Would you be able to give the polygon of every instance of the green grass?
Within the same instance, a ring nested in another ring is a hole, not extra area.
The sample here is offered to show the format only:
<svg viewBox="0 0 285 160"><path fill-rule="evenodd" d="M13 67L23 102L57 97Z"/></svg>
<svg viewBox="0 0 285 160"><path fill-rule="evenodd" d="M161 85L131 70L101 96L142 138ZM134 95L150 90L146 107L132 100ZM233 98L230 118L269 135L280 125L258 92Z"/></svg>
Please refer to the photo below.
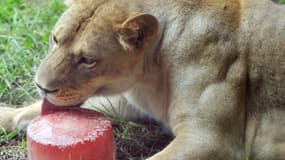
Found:
<svg viewBox="0 0 285 160"><path fill-rule="evenodd" d="M64 5L58 0L45 1L39 0L1 0L0 3L0 57L0 102L4 102L7 104L13 104L15 105L22 104L27 101L30 102L37 98L36 90L33 81L34 74L37 66L47 50L47 45L49 33L52 27L60 14L64 10Z"/></svg>
<svg viewBox="0 0 285 160"><path fill-rule="evenodd" d="M285 0L273 0L273 1L278 3L285 4Z"/></svg>
<svg viewBox="0 0 285 160"><path fill-rule="evenodd" d="M12 139L16 136L18 135L19 131L20 130L15 130L11 132L7 133L6 131L2 129L1 131L0 129L0 143L6 142Z"/></svg>

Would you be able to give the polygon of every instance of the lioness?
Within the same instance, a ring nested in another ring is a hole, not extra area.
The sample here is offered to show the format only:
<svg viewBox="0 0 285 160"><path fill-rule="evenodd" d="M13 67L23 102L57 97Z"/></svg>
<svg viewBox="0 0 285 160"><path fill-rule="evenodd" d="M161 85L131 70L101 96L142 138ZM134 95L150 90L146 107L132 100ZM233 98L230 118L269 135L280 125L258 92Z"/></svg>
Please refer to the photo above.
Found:
<svg viewBox="0 0 285 160"><path fill-rule="evenodd" d="M163 123L175 136L174 140L163 150L147 160L231 160L236 159L241 160L248 156L252 159L269 160L285 160L285 7L274 3L269 0L116 0L73 0L68 3L69 7L58 21L51 33L48 54L39 67L35 79L36 83L48 100L53 103L60 106L74 105L86 101L96 104L109 103L103 97L108 96L114 106L122 105L124 110L117 110L129 120L146 114ZM21 127L39 114L41 101L31 106L18 109L1 108L0 124L9 128Z"/></svg>

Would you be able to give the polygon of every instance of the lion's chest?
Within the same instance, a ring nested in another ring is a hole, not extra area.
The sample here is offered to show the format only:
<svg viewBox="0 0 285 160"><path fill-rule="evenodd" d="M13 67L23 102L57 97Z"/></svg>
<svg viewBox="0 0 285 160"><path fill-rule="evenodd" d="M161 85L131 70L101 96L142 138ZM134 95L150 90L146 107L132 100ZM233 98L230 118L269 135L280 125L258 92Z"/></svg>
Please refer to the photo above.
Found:
<svg viewBox="0 0 285 160"><path fill-rule="evenodd" d="M168 107L166 103L167 101L166 96L163 95L167 94L164 92L160 93L152 88L143 88L138 87L130 90L129 91L124 93L123 95L127 100L129 104L130 104L154 118L165 123L166 126L168 121L167 119Z"/></svg>

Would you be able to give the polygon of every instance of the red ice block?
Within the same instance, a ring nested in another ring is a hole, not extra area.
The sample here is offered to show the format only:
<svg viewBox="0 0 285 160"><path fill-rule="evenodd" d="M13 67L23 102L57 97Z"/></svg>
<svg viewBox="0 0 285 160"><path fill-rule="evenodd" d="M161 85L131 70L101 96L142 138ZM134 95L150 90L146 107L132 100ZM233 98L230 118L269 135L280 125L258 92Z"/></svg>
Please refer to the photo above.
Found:
<svg viewBox="0 0 285 160"><path fill-rule="evenodd" d="M42 111L42 115L34 119L27 128L27 136L28 158L30 160L115 160L115 148L111 123L106 117L101 114L91 110L83 109L75 106L73 107L57 107L44 100Z"/></svg>

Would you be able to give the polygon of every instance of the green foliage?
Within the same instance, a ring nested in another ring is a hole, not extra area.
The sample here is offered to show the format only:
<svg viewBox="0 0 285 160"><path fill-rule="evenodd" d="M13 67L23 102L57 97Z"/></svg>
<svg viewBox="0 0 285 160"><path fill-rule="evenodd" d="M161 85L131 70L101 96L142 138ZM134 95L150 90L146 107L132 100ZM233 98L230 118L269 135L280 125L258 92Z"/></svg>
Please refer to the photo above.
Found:
<svg viewBox="0 0 285 160"><path fill-rule="evenodd" d="M279 3L281 3L285 4L285 0L273 0Z"/></svg>
<svg viewBox="0 0 285 160"><path fill-rule="evenodd" d="M27 148L27 142L25 137L22 137L21 141L21 145L22 149L26 150Z"/></svg>
<svg viewBox="0 0 285 160"><path fill-rule="evenodd" d="M64 10L64 5L58 0L47 1L35 0L1 0L0 3L0 57L0 102L3 102L11 104L21 104L26 101L32 101L36 96L36 90L33 83L33 78L36 67L39 63L47 49L48 36L51 29L59 15Z"/></svg>
<svg viewBox="0 0 285 160"><path fill-rule="evenodd" d="M15 130L9 133L8 133L4 130L0 130L0 144L3 142L8 141L12 139L16 136L18 135L19 131L20 130Z"/></svg>

